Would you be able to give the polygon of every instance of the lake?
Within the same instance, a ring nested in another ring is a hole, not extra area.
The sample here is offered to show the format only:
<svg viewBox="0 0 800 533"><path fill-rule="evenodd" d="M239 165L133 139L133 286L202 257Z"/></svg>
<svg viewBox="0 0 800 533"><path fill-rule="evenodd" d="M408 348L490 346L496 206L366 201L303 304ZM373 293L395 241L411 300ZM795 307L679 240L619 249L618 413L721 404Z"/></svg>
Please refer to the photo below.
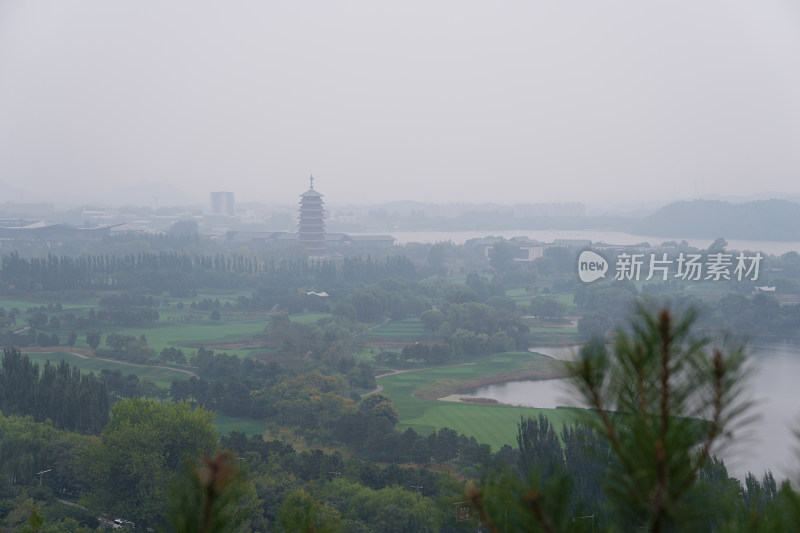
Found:
<svg viewBox="0 0 800 533"><path fill-rule="evenodd" d="M646 242L656 246L664 242L686 240L690 245L700 249L707 249L714 239L684 239L677 237L658 237L637 235L621 232L597 230L484 230L480 231L431 231L391 232L398 245L414 242L421 243L431 243L451 241L455 244L462 244L470 239L491 236L503 237L507 239L523 236L546 243L552 242L556 239L573 239L590 240L594 243L602 242L607 244L622 245L630 245ZM800 251L800 242L766 241L755 241L728 239L729 249L738 250L760 251L767 254L780 255L790 251Z"/></svg>
<svg viewBox="0 0 800 533"><path fill-rule="evenodd" d="M754 345L750 359L755 368L751 389L756 404L754 411L759 417L747 430L734 431L733 443L720 454L724 459L730 474L742 479L748 470L760 477L765 470L771 469L778 479L788 478L797 479L800 472L797 468L797 460L800 456L800 440L794 436L794 430L800 429L800 397L798 379L800 375L800 344L786 342ZM501 403L533 407L552 408L559 406L580 406L564 380L510 382L482 387L463 395L494 399ZM563 360L571 360L575 353L575 347L534 347L529 350Z"/></svg>
<svg viewBox="0 0 800 533"><path fill-rule="evenodd" d="M756 346L751 360L757 368L752 385L753 398L759 399L755 411L760 417L750 428L749 434L735 435L735 442L722 454L730 473L742 478L748 470L759 476L765 469L771 469L779 478L790 477L800 479L800 470L795 466L800 455L800 439L795 438L793 431L800 428L800 388L796 382L800 374L800 345L787 343ZM544 242L552 242L556 239L577 239L621 245L630 245L645 242L655 245L668 241L681 242L682 238L657 237L602 230L485 230L481 231L452 231L392 232L399 245L412 242L431 243L450 241L460 245L468 240L492 235L507 238L523 236ZM497 400L502 403L540 407L555 407L559 405L577 405L570 398L570 393L563 379L531 382L509 382L479 389L473 395ZM764 241L752 241L728 239L729 249L756 251L772 255L780 255L792 251L800 251L800 242ZM575 351L571 348L547 347L531 349L559 359L570 359ZM707 249L714 239L685 239L690 245L700 249Z"/></svg>

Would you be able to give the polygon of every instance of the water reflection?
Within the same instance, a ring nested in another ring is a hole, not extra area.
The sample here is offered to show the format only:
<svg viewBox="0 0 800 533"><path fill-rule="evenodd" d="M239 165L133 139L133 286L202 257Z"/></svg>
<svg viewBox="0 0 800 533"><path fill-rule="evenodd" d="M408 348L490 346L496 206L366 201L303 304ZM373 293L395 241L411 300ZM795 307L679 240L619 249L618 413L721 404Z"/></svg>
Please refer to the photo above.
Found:
<svg viewBox="0 0 800 533"><path fill-rule="evenodd" d="M553 380L523 381L508 382L481 387L470 392L465 395L493 399L504 404L529 407L554 408L561 406L579 406L570 391L568 384L562 379L551 379Z"/></svg>

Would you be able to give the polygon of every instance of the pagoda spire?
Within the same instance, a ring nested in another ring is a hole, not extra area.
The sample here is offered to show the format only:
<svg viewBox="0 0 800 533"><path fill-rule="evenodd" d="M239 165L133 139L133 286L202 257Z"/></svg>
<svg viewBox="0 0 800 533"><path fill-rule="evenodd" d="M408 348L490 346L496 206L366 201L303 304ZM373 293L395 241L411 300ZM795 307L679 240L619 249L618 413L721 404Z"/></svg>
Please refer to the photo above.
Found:
<svg viewBox="0 0 800 533"><path fill-rule="evenodd" d="M313 174L310 178L310 189L300 195L301 197L299 218L298 239L308 252L310 257L320 256L325 254L326 245L324 213L322 195L313 189Z"/></svg>

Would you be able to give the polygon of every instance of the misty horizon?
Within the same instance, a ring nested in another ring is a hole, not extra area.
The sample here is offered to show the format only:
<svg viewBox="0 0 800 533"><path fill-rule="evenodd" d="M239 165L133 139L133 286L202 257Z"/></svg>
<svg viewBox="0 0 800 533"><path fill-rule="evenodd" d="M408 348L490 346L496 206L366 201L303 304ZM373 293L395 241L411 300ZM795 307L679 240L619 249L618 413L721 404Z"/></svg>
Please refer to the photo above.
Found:
<svg viewBox="0 0 800 533"><path fill-rule="evenodd" d="M782 200L799 203L800 194L788 194L777 192L761 192L746 196L711 194L694 198L656 199L633 201L586 202L572 201L515 201L511 198L504 202L480 201L451 201L433 199L421 200L408 197L373 203L359 203L349 200L346 191L326 191L315 187L323 196L326 206L337 209L360 208L393 208L408 209L414 206L437 206L452 209L486 209L499 208L510 209L529 205L552 206L578 205L583 207L586 216L609 215L627 215L640 216L677 202L710 201L738 204L767 200ZM102 208L140 208L161 209L188 208L210 210L210 195L213 191L192 195L181 189L164 183L137 183L103 194L77 196L59 192L39 193L10 185L0 180L0 194L3 200L0 204L24 206L48 205L57 211L91 207ZM258 198L244 197L235 191L225 191L234 193L236 209L251 206L278 208L294 208L298 203L301 191L297 190L295 195L286 197L273 197L266 201Z"/></svg>
<svg viewBox="0 0 800 533"><path fill-rule="evenodd" d="M183 191L197 203L205 203L210 190L231 190L240 198L271 203L292 203L314 173L329 202L373 205L396 200L503 204L562 202L630 204L725 195L747 197L770 191L790 196L800 195L800 103L794 95L800 93L800 9L789 1L775 0L756 5L746 2L622 4L574 6L519 3L498 6L475 2L377 5L365 2L198 5L182 2L159 5L120 3L4 2L0 12L0 179L13 187L63 199L95 201L133 184L159 182Z"/></svg>

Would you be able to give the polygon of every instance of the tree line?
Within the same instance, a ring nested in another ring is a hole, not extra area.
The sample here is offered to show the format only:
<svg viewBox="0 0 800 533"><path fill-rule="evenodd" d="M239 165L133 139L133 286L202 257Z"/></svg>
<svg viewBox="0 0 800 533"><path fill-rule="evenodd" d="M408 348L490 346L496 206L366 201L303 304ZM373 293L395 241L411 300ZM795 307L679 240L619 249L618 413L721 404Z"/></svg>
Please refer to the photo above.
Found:
<svg viewBox="0 0 800 533"><path fill-rule="evenodd" d="M116 289L147 288L151 290L173 292L179 295L198 287L232 288L246 286L256 281L267 286L300 286L305 285L334 286L377 281L384 278L401 277L412 279L416 276L415 264L403 256L397 255L373 260L370 256L344 258L342 262L301 260L261 261L254 256L216 254L212 255L192 255L176 252L143 252L118 256L110 255L57 256L52 253L45 257L23 258L15 251L0 259L0 279L4 292L15 294L45 290L54 291L84 289Z"/></svg>
<svg viewBox="0 0 800 533"><path fill-rule="evenodd" d="M25 416L32 416L35 421L40 422L50 419L55 427L90 434L98 434L108 421L109 407L108 392L104 381L92 373L83 375L78 368L72 368L63 360L55 366L48 360L40 371L39 363L32 363L28 357L20 352L18 348L4 348L2 363L0 370L0 412Z"/></svg>

